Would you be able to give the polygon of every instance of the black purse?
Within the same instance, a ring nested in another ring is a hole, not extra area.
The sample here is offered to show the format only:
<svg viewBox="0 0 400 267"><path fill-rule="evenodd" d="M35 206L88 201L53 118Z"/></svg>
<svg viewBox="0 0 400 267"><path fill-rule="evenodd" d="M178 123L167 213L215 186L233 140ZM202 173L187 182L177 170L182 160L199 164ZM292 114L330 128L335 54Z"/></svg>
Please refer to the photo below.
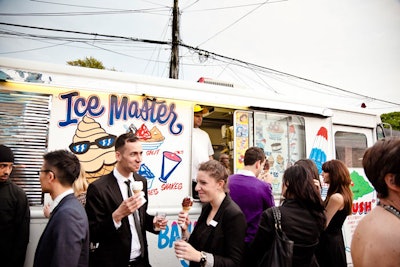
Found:
<svg viewBox="0 0 400 267"><path fill-rule="evenodd" d="M257 267L292 267L292 262L294 242L288 239L286 235L282 230L281 225L281 215L280 211L278 207L272 207L273 214L275 223L275 237L272 243L271 249L265 253L261 260L257 265Z"/></svg>

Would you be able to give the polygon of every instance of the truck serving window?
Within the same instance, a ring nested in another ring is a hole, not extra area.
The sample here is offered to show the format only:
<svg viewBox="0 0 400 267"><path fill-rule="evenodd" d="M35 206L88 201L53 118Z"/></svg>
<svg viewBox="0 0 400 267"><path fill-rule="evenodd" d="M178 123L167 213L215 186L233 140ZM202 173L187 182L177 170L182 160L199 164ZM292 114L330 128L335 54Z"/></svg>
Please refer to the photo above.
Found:
<svg viewBox="0 0 400 267"><path fill-rule="evenodd" d="M283 174L286 168L298 160L306 157L305 136L305 120L302 116L287 115L257 111L253 113L242 111L235 111L235 153L236 159L235 166L235 170L243 168L243 159L246 148L254 145L263 149L270 166L270 172L273 177L272 184L274 196L279 196L281 192Z"/></svg>
<svg viewBox="0 0 400 267"><path fill-rule="evenodd" d="M368 146L367 143L367 138L364 134L360 133L355 133L349 132L339 131L335 133L335 141L336 159L343 161L347 167L352 168L362 168L362 160L364 153Z"/></svg>
<svg viewBox="0 0 400 267"><path fill-rule="evenodd" d="M15 157L15 162L11 178L14 182L24 189L27 194L30 205L42 205L43 201L38 172L42 164L43 160L42 156L46 152L48 133L48 125L50 112L49 107L51 97L47 95L26 93L11 93L0 90L0 143L8 146L13 150Z"/></svg>

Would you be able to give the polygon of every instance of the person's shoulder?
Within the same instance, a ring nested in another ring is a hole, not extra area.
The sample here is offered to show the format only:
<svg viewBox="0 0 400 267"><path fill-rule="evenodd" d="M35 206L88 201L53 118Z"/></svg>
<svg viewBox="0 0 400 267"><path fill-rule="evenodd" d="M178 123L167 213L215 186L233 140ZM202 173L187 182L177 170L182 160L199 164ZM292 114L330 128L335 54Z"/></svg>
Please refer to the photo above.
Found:
<svg viewBox="0 0 400 267"><path fill-rule="evenodd" d="M60 205L59 209L63 212L58 213L64 215L69 216L73 216L77 215L77 211L84 215L85 211L85 210L83 206L79 200L73 195L75 194L70 194L66 196L65 197L62 202L61 201L59 205Z"/></svg>
<svg viewBox="0 0 400 267"><path fill-rule="evenodd" d="M112 170L110 173L105 175L101 176L94 181L89 184L90 187L90 185L95 186L101 186L108 183L113 179L117 179L114 176Z"/></svg>
<svg viewBox="0 0 400 267"><path fill-rule="evenodd" d="M17 194L17 195L21 197L25 197L26 198L27 196L25 191L18 185L12 181L10 181L9 185L12 189L13 192Z"/></svg>
<svg viewBox="0 0 400 267"><path fill-rule="evenodd" d="M335 194L332 194L329 200L330 201L332 201L334 203L339 203L337 204L341 203L340 204L344 202L344 198L342 194L338 193L333 193Z"/></svg>
<svg viewBox="0 0 400 267"><path fill-rule="evenodd" d="M148 182L147 181L147 179L138 173L136 172L132 175L134 175L134 179L138 181Z"/></svg>
<svg viewBox="0 0 400 267"><path fill-rule="evenodd" d="M227 221L231 221L242 220L245 224L246 220L245 216L244 214L240 207L231 199L230 200L226 206L225 207L225 213L224 211L225 216L224 216Z"/></svg>

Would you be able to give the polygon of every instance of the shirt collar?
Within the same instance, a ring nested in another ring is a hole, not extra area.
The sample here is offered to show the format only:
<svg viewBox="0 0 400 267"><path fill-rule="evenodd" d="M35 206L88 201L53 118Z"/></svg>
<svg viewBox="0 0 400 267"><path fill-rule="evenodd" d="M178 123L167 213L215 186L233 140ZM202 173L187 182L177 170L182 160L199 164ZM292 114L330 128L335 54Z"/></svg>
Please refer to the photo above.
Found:
<svg viewBox="0 0 400 267"><path fill-rule="evenodd" d="M238 169L237 173L240 174L247 176L250 176L255 177L255 175L252 171L243 169L239 170Z"/></svg>
<svg viewBox="0 0 400 267"><path fill-rule="evenodd" d="M126 177L119 173L116 167L115 169L114 167L113 172L113 173L116 178L118 182L119 183L123 183L128 179L132 182L134 181L133 177L133 173L131 172L129 175L129 177Z"/></svg>
<svg viewBox="0 0 400 267"><path fill-rule="evenodd" d="M50 206L50 213L55 209L64 197L70 194L73 194L74 192L72 188L71 188L67 190L62 193L55 198Z"/></svg>

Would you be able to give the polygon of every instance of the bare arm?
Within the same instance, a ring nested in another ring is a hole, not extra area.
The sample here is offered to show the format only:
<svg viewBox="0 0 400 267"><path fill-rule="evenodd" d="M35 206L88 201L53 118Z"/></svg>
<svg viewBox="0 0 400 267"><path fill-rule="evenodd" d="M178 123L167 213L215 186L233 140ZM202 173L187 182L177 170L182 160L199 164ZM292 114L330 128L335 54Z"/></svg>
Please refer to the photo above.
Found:
<svg viewBox="0 0 400 267"><path fill-rule="evenodd" d="M328 226L331 220L335 214L338 210L342 210L344 207L344 199L342 195L338 193L336 193L332 195L329 200L325 210L325 214L327 219L326 221L326 225L325 229Z"/></svg>

